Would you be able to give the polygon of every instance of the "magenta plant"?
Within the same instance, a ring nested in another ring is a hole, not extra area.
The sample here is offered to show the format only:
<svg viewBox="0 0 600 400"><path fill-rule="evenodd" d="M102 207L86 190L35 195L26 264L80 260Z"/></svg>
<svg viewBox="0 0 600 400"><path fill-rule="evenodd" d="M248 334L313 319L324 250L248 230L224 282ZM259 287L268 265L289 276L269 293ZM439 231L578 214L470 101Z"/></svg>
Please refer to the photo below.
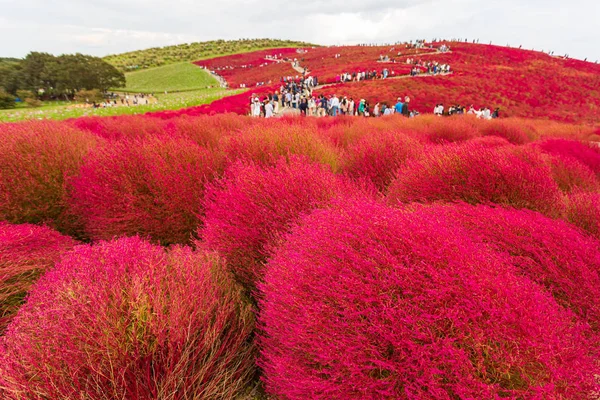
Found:
<svg viewBox="0 0 600 400"><path fill-rule="evenodd" d="M349 182L335 175L325 166L313 163L297 157L293 157L288 161L282 158L273 166L263 166L253 163L238 162L227 170L223 179L207 187L204 224L198 235L203 241L197 245L216 251L226 259L228 266L239 281L251 291L254 287L256 282L262 278L264 263L272 250L277 244L281 235L290 229L298 218L315 208L327 206L333 198L355 191Z"/></svg>
<svg viewBox="0 0 600 400"><path fill-rule="evenodd" d="M168 251L137 238L125 238L112 242L102 242L94 246L79 246L60 261L55 268L41 278L0 342L0 384L9 398L91 399L232 399L244 392L254 376L253 311L243 301L235 284L223 271L218 258L206 253L196 253L186 247L175 247Z"/></svg>
<svg viewBox="0 0 600 400"><path fill-rule="evenodd" d="M558 303L570 309L590 324L595 331L600 330L600 305L596 299L600 298L600 242L591 238L564 221L551 219L538 213L527 210L516 210L508 208L481 206L472 206L465 204L446 206L426 206L422 212L428 212L432 217L442 215L449 221L454 221L466 229L474 240L482 242L492 250L503 253L506 257L521 273L545 288L552 294Z"/></svg>
<svg viewBox="0 0 600 400"><path fill-rule="evenodd" d="M31 286L43 272L54 265L61 255L70 250L76 245L76 241L47 227L27 224L19 225L14 225L4 222L0 222L0 336L4 331L6 327L22 304Z"/></svg>
<svg viewBox="0 0 600 400"><path fill-rule="evenodd" d="M394 177L395 172L403 165L408 158L415 157L422 151L422 144L417 140L403 132L390 130L382 131L374 130L363 136L347 147L343 161L342 171L348 173L351 177L368 179L376 186L379 191L384 192Z"/></svg>
<svg viewBox="0 0 600 400"><path fill-rule="evenodd" d="M84 158L97 143L93 135L75 130L62 123L45 121L5 125L0 125L0 219L13 223L44 223L64 233L76 234L78 228L77 223L68 212L67 205L66 180L77 174Z"/></svg>
<svg viewBox="0 0 600 400"><path fill-rule="evenodd" d="M590 333L571 311L559 306L546 290L516 270L510 258L471 241L468 232L453 226L453 222L441 215L394 209L369 201L361 201L312 212L287 238L268 263L264 283L260 285L261 365L267 392L276 399L452 399L540 398L565 399L585 398L596 388L595 377L598 372L596 349L588 339Z"/></svg>
<svg viewBox="0 0 600 400"><path fill-rule="evenodd" d="M560 139L549 139L536 145L546 153L575 159L588 167L600 178L600 149L592 146L588 143L584 142L558 138Z"/></svg>
<svg viewBox="0 0 600 400"><path fill-rule="evenodd" d="M560 191L552 178L550 168L542 155L533 149L505 146L495 148L475 143L458 144L426 149L422 157L409 160L397 173L397 178L390 186L388 193L389 204L416 202L428 203L438 201L449 202L462 201L470 204L493 203L507 205L517 208L525 208L551 215L555 214L560 200Z"/></svg>
<svg viewBox="0 0 600 400"><path fill-rule="evenodd" d="M98 149L89 156L78 177L71 182L71 203L73 212L79 215L84 222L86 233L94 240L107 240L117 236L142 234L161 244L189 243L201 219L205 184L217 176L221 168L221 159L218 154L198 146L189 140L172 138L167 136L114 142L109 146Z"/></svg>
<svg viewBox="0 0 600 400"><path fill-rule="evenodd" d="M549 156L549 162L551 167L553 179L562 191L568 193L575 191L580 191L595 192L600 190L600 181L597 175L587 166L573 157L559 155Z"/></svg>
<svg viewBox="0 0 600 400"><path fill-rule="evenodd" d="M577 191L569 195L566 201L565 214L565 219L580 228L599 239L600 239L600 193L596 193Z"/></svg>

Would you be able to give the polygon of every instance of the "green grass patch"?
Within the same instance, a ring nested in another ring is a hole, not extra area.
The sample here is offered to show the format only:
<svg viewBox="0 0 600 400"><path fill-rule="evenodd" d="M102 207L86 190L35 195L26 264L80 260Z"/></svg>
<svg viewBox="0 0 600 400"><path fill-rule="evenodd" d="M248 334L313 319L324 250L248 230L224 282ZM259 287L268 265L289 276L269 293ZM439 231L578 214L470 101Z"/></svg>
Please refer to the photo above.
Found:
<svg viewBox="0 0 600 400"><path fill-rule="evenodd" d="M123 91L141 93L156 93L190 91L194 90L205 89L209 86L219 87L219 82L207 72L204 69L190 63L179 63L128 73L126 75L127 84Z"/></svg>
<svg viewBox="0 0 600 400"><path fill-rule="evenodd" d="M61 120L86 116L108 116L142 114L148 112L168 110L173 110L207 104L224 97L236 94L241 92L241 90L227 90L219 88L174 93L170 93L166 95L158 93L156 95L158 103L149 105L123 106L108 108L81 108L77 107L77 103L53 102L45 103L43 107L37 108L24 108L8 110L0 110L0 122L14 122L35 119L46 119Z"/></svg>

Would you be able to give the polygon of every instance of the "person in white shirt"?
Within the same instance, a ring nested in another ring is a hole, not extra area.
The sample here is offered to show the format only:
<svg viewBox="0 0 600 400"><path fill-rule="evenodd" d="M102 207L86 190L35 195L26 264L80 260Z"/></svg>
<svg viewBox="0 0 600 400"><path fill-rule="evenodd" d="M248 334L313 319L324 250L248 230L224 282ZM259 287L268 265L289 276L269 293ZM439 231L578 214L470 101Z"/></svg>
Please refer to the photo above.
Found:
<svg viewBox="0 0 600 400"><path fill-rule="evenodd" d="M331 99L331 106L330 104L331 112L332 116L337 116L339 110L340 102L335 93Z"/></svg>
<svg viewBox="0 0 600 400"><path fill-rule="evenodd" d="M260 102L258 97L255 97L254 100L254 107L252 111L252 116L255 117L259 117L260 115L261 107Z"/></svg>
<svg viewBox="0 0 600 400"><path fill-rule="evenodd" d="M271 101L269 101L265 106L265 118L272 118L273 116L274 109L273 105Z"/></svg>

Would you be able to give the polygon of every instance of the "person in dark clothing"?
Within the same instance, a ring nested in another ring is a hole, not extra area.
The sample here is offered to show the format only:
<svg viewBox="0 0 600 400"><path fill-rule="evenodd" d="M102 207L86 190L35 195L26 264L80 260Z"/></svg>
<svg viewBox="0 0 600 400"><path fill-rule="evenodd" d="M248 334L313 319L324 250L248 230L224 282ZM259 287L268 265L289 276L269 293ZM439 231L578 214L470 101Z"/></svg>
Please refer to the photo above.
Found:
<svg viewBox="0 0 600 400"><path fill-rule="evenodd" d="M499 118L499 108L496 108L492 114L492 118L494 119Z"/></svg>
<svg viewBox="0 0 600 400"><path fill-rule="evenodd" d="M308 107L308 104L306 98L302 98L302 99L299 106L300 112L302 115L306 116Z"/></svg>
<svg viewBox="0 0 600 400"><path fill-rule="evenodd" d="M405 117L409 117L410 113L409 111L408 104L406 101L402 106L402 112L401 112Z"/></svg>

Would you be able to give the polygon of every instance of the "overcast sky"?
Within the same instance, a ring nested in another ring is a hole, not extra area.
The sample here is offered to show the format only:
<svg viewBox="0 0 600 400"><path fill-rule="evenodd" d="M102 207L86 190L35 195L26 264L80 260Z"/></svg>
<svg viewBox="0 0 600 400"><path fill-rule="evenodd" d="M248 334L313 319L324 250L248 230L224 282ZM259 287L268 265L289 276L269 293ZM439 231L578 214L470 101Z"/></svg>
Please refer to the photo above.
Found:
<svg viewBox="0 0 600 400"><path fill-rule="evenodd" d="M594 61L600 58L600 30L597 25L600 14L600 0L391 0L296 0L291 2L278 0L16 0L0 0L0 57L22 57L30 51L43 51L56 54L80 52L99 56L166 45L217 39L266 38L294 39L322 44L351 44L369 42L383 43L422 38L447 37L479 38L481 42L518 46L540 50L554 50L556 54L568 54L572 57Z"/></svg>

